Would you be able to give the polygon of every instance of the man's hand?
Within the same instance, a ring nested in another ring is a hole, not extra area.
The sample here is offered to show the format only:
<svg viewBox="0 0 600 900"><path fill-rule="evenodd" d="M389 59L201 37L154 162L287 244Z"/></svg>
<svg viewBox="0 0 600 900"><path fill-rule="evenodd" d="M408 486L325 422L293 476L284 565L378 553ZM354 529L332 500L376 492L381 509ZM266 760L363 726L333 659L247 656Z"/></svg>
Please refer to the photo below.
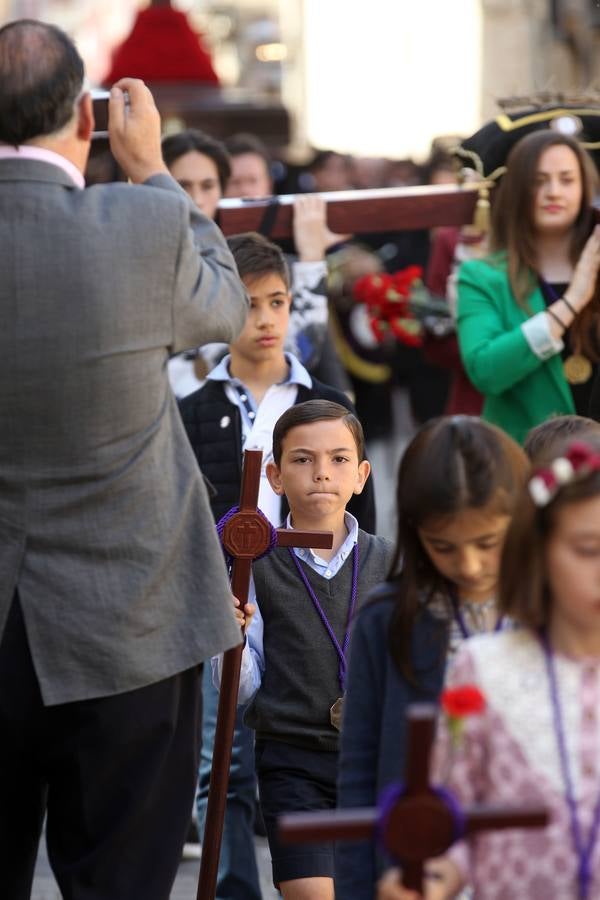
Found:
<svg viewBox="0 0 600 900"><path fill-rule="evenodd" d="M243 630L244 634L246 634L251 623L253 615L256 611L256 607L254 604L246 603L242 609L240 600L233 595L233 601L235 609L235 614L238 624Z"/></svg>
<svg viewBox="0 0 600 900"><path fill-rule="evenodd" d="M308 195L297 196L294 202L293 223L294 240L300 261L306 262L324 260L326 250L331 246L348 239L350 235L338 235L331 232L327 226L326 215L326 202L318 195Z"/></svg>
<svg viewBox="0 0 600 900"><path fill-rule="evenodd" d="M111 150L116 160L133 183L142 183L152 175L169 172L162 158L161 143L160 117L151 93L142 80L130 78L122 78L112 87L109 102L109 118L108 127Z"/></svg>

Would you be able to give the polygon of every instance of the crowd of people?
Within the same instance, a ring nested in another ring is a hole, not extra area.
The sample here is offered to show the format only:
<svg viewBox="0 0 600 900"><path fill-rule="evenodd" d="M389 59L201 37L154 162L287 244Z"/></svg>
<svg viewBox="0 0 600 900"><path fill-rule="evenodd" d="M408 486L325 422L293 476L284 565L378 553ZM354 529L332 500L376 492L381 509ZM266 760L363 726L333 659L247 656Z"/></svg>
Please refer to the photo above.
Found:
<svg viewBox="0 0 600 900"><path fill-rule="evenodd" d="M322 191L457 179L447 155L431 159L425 175L408 161L359 160L323 150L297 178L292 243L282 246L254 231L225 239L215 222L221 197L272 195L278 171L256 135L233 135L224 144L195 129L161 138L160 118L149 89L138 79L122 78L110 89L109 130L111 156L129 183L113 177L85 186L95 121L81 58L69 37L54 26L22 19L0 29L0 509L0 898L28 899L44 820L49 859L63 897L73 900L168 900L196 800L201 836L206 816L224 651L243 643L240 684L216 896L221 900L261 900L253 836L258 815L267 834L274 885L285 900L449 900L454 897L589 900L600 895L600 306L600 226L596 225L597 172L576 138L546 127L513 138L495 195L489 234L471 228L361 235L333 234ZM480 709L457 724L440 715L433 768L455 811L468 804L538 804L549 810L549 825L536 831L510 829L456 841L446 854L427 863L422 896L403 886L402 860L388 860L374 841L283 844L277 826L284 813L376 806L382 792L405 779L408 708L461 685L479 691ZM331 549L273 547L254 563L248 602L232 596L217 528L239 499L245 449L262 451L258 505L270 527L331 532ZM419 348L385 338L352 292L365 276L378 282L417 264L437 313L418 320ZM378 442L384 437L391 456L405 442L393 502L397 529L377 518ZM411 411L399 436L391 397L405 388Z"/></svg>

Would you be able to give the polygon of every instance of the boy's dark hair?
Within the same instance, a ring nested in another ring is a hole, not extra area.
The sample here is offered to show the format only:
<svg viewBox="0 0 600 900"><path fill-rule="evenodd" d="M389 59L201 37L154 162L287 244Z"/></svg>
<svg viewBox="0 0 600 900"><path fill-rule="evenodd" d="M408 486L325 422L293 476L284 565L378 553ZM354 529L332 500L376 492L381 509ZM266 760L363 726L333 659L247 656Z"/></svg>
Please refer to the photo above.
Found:
<svg viewBox="0 0 600 900"><path fill-rule="evenodd" d="M73 42L63 31L52 25L33 20L23 19L8 24L0 29L0 141L17 147L33 138L53 134L65 126L73 117L76 100L82 90L84 75L83 62Z"/></svg>
<svg viewBox="0 0 600 900"><path fill-rule="evenodd" d="M221 191L224 192L226 184L231 174L230 159L224 144L198 129L188 129L166 137L162 140L162 152L163 158L168 168L179 158L190 152L196 151L208 157L214 162L217 169Z"/></svg>
<svg viewBox="0 0 600 900"><path fill-rule="evenodd" d="M600 424L593 419L577 415L564 415L551 418L531 429L525 438L524 449L533 465L538 465L555 457L557 448L562 446L566 440L578 438L585 440L591 435L600 435Z"/></svg>
<svg viewBox="0 0 600 900"><path fill-rule="evenodd" d="M244 154L254 154L260 157L264 162L269 175L271 170L271 158L266 146L258 137L250 133L237 133L226 139L224 143L228 153L232 157L238 156Z"/></svg>
<svg viewBox="0 0 600 900"><path fill-rule="evenodd" d="M239 275L242 280L246 278L257 278L274 273L279 275L289 291L290 280L288 267L283 253L279 247L257 232L248 232L228 238L227 242L236 263Z"/></svg>
<svg viewBox="0 0 600 900"><path fill-rule="evenodd" d="M356 446L359 463L365 458L364 435L361 423L355 415L345 407L335 402L322 399L314 399L293 406L280 416L274 427L273 434L273 456L275 464L279 466L281 461L283 440L292 428L321 421L332 420L342 420L352 434Z"/></svg>
<svg viewBox="0 0 600 900"><path fill-rule="evenodd" d="M411 661L411 637L415 620L426 604L437 597L448 597L452 588L432 563L421 542L419 530L425 523L434 522L455 515L468 508L487 509L500 515L512 515L529 471L529 462L522 448L502 430L475 417L460 415L432 420L421 428L408 446L400 463L396 496L398 515L397 539L388 577L398 585L397 598L389 629L389 647L391 655L402 674L414 683L415 676Z"/></svg>
<svg viewBox="0 0 600 900"><path fill-rule="evenodd" d="M547 573L547 544L555 526L557 517L565 506L600 496L600 471L593 471L561 486L551 501L546 506L536 506L526 484L521 491L512 522L508 530L504 546L500 573L499 608L501 614L509 616L519 624L537 631L548 627L551 608L551 601ZM600 434L590 432L577 442L585 443L595 454L600 454ZM554 458L560 458L574 441L568 438L562 445L554 447Z"/></svg>
<svg viewBox="0 0 600 900"><path fill-rule="evenodd" d="M307 166L307 171L312 172L317 171L327 164L332 158L339 158L349 164L350 156L331 149L315 149L314 153L312 158Z"/></svg>

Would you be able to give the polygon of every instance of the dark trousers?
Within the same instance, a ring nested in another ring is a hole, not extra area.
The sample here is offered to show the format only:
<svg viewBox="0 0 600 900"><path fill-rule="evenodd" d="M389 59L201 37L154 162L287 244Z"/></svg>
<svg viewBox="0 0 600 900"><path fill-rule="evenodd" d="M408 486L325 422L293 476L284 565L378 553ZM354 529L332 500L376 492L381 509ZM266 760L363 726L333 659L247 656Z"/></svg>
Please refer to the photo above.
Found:
<svg viewBox="0 0 600 900"><path fill-rule="evenodd" d="M141 689L101 698L44 708L29 649L20 606L15 598L0 645L0 899L29 900L35 864L45 811L47 815L46 832L49 860L64 900L168 900L190 820L197 774L200 697L199 668L194 668Z"/></svg>

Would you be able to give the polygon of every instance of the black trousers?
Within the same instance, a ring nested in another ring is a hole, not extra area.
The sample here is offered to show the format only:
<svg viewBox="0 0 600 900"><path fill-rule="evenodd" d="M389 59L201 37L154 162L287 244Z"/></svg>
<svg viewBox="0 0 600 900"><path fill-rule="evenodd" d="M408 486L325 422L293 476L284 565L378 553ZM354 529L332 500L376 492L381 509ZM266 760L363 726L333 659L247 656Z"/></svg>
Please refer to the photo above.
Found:
<svg viewBox="0 0 600 900"><path fill-rule="evenodd" d="M4 900L29 900L43 817L47 810L46 832L49 860L64 900L168 900L189 825L197 777L201 700L198 667L144 688L112 696L48 707L43 705L27 641L20 605L15 597L0 645L0 897Z"/></svg>

